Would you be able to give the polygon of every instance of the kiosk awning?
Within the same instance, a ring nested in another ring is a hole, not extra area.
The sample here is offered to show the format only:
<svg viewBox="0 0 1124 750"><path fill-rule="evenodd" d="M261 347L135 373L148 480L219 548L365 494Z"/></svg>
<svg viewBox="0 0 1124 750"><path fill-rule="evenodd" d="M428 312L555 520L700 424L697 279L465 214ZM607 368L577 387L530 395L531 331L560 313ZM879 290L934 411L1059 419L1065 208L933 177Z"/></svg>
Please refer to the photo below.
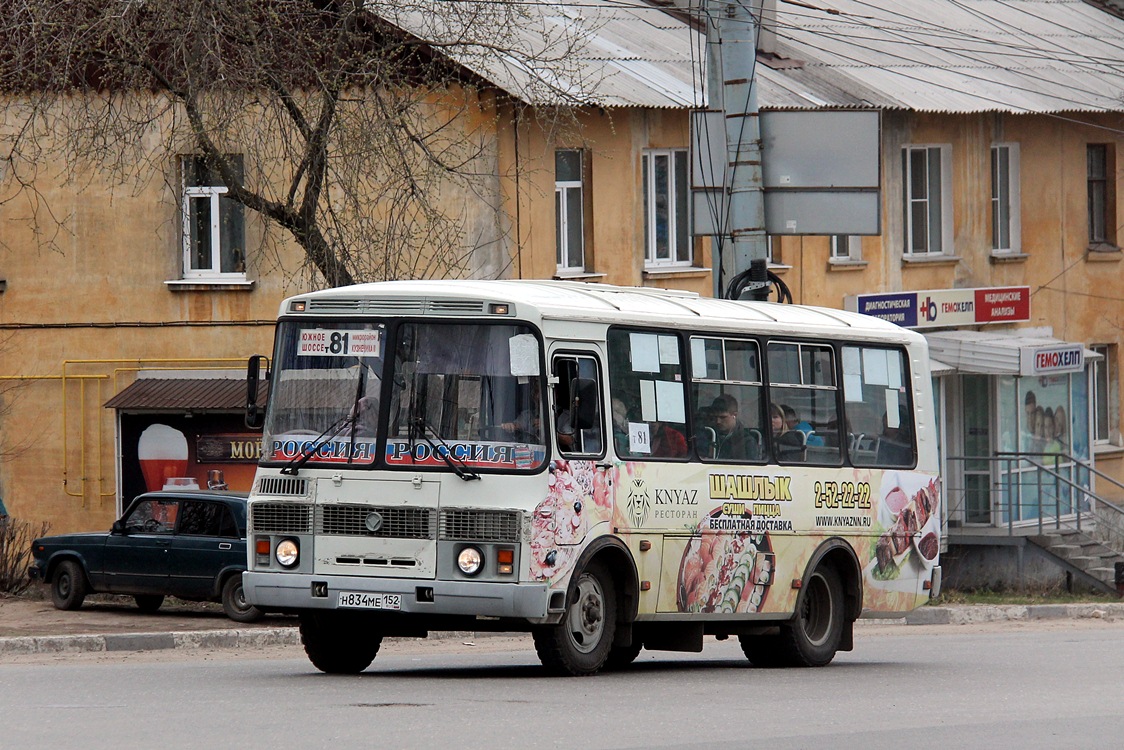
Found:
<svg viewBox="0 0 1124 750"><path fill-rule="evenodd" d="M149 378L141 377L104 403L106 408L131 411L239 411L245 408L247 388L246 378ZM263 381L259 381L259 403L264 403L267 384Z"/></svg>
<svg viewBox="0 0 1124 750"><path fill-rule="evenodd" d="M929 345L931 357L962 373L1034 376L1040 376L1081 372L1087 361L1100 357L1081 343L1069 342L1054 338L1050 328L1036 328L1005 332L989 332L960 330L924 333Z"/></svg>

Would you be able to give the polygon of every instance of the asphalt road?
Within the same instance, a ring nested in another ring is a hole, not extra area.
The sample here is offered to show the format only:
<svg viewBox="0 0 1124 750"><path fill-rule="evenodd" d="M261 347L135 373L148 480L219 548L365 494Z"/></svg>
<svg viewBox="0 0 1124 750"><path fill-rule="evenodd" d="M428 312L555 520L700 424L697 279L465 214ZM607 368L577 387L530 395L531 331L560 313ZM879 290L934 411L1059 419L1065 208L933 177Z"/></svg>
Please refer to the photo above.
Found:
<svg viewBox="0 0 1124 750"><path fill-rule="evenodd" d="M1119 746L1124 735L1124 620L1054 620L913 627L865 624L856 634L856 649L819 670L762 670L749 667L735 642L709 642L702 654L645 653L628 671L582 679L545 677L526 637L492 637L471 641L388 641L369 672L352 678L316 673L296 646L230 650L199 649L119 653L29 655L0 662L1 748L46 747L114 748L239 746L425 748L696 748L723 747L908 749L919 748L1102 748Z"/></svg>

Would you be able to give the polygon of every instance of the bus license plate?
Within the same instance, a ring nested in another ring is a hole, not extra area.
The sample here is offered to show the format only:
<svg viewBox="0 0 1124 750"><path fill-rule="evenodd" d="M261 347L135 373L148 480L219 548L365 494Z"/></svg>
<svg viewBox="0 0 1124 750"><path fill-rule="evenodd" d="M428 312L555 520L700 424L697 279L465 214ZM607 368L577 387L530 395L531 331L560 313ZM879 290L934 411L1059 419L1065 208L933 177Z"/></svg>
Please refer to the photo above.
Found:
<svg viewBox="0 0 1124 750"><path fill-rule="evenodd" d="M338 595L338 607L345 608L359 608L393 610L401 610L401 594L374 594L340 591Z"/></svg>

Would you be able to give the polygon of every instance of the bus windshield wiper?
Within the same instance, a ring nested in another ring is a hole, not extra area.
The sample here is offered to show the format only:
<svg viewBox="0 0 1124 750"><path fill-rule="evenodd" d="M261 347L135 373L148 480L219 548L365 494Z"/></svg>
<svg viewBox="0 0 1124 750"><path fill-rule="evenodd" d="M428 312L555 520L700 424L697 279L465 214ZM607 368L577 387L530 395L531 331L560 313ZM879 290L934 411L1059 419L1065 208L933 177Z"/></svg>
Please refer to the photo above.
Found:
<svg viewBox="0 0 1124 750"><path fill-rule="evenodd" d="M448 445L437 431L420 415L416 417L417 431L433 451L437 455L450 467L459 478L466 481L477 480L481 478L479 474L475 472L462 460L454 457ZM438 445L430 438L429 433L434 436L444 450L439 450Z"/></svg>
<svg viewBox="0 0 1124 750"><path fill-rule="evenodd" d="M349 412L333 423L316 438L306 443L298 455L289 461L287 465L280 470L281 474L295 476L298 472L315 454L322 446L342 432L344 428L351 424L356 418L353 412Z"/></svg>

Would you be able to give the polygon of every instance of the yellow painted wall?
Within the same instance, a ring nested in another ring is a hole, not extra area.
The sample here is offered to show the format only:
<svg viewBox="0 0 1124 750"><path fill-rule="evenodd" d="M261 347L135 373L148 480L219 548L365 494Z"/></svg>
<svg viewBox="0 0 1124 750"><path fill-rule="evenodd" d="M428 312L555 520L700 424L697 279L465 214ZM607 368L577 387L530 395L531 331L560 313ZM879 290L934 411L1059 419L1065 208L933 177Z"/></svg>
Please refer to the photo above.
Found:
<svg viewBox="0 0 1124 750"><path fill-rule="evenodd" d="M518 202L521 242L513 275L525 278L551 278L556 275L554 189L554 154L557 149L586 149L589 153L587 181L592 203L592 234L586 256L587 280L615 284L682 289L710 295L713 287L709 270L709 241L695 240L695 269L657 274L645 273L641 156L647 148L685 148L689 145L688 113L677 110L613 110L583 112L576 121L560 128L536 118L520 121L518 143L519 186L509 185L505 193L513 206ZM516 161L513 148L504 155L509 163Z"/></svg>
<svg viewBox="0 0 1124 750"><path fill-rule="evenodd" d="M249 255L250 290L217 289L178 291L164 282L179 278L181 262L178 195L158 176L139 189L115 187L92 173L81 192L42 171L39 185L54 211L67 218L66 232L56 237L59 250L43 249L29 222L27 204L17 200L0 203L0 277L8 281L0 299L0 451L0 492L13 515L33 521L50 520L55 531L107 528L116 507L113 414L101 406L143 367L239 366L228 361L271 350L272 322L282 297L303 290L300 251L284 239L262 243L263 228L247 213L248 247L267 251ZM883 121L883 235L863 239L863 266L841 267L829 265L827 237L783 238L781 274L798 302L841 308L846 295L884 291L1028 284L1032 289L1032 325L1051 325L1057 337L1091 344L1120 343L1124 292L1120 254L1092 260L1085 252L1085 145L1090 142L1119 144L1112 130L1122 124L1109 115L1083 129L1064 119L1021 115L953 116L887 113ZM480 243L489 247L469 266L470 277L549 278L555 276L554 149L581 148L589 150L592 231L587 260L592 280L615 284L661 286L711 294L709 240L695 241L697 270L657 275L644 273L641 156L645 148L684 148L689 144L687 112L670 110L589 110L570 123L551 123L486 93L474 96L468 130L491 138L487 153L495 173L478 198L450 190L448 205L469 212ZM903 143L952 144L956 262L906 265L901 261L900 148ZM993 141L1020 143L1023 261L992 263L989 232L989 148ZM1104 456L1100 468L1124 479L1120 458ZM238 326L209 326L211 322L236 322Z"/></svg>

